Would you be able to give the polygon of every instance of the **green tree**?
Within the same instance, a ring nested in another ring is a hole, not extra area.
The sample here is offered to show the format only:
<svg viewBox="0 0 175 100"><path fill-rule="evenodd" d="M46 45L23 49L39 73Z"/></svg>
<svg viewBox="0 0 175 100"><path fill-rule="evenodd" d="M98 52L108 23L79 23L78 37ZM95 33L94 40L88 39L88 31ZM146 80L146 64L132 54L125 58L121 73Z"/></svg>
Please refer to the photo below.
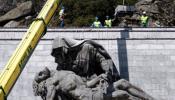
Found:
<svg viewBox="0 0 175 100"><path fill-rule="evenodd" d="M110 18L113 18L113 13L114 15L115 8L118 4L122 4L122 0L63 0L62 3L62 4L65 8L65 12L66 16L65 17L65 22L66 26L80 27L85 26L90 26L91 24L94 20L95 16L98 16L100 21L103 23L106 15L110 16ZM138 0L125 0L126 2L126 4L133 4Z"/></svg>

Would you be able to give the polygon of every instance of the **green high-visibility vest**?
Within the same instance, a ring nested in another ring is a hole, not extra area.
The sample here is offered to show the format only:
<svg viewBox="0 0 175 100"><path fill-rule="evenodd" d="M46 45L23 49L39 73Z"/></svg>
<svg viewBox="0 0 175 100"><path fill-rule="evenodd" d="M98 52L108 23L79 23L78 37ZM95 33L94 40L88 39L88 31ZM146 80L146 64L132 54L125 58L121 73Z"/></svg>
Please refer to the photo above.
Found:
<svg viewBox="0 0 175 100"><path fill-rule="evenodd" d="M98 28L101 27L101 22L100 21L96 21L93 23L94 27Z"/></svg>
<svg viewBox="0 0 175 100"><path fill-rule="evenodd" d="M111 27L112 25L112 20L110 18L109 20L105 20L105 27Z"/></svg>
<svg viewBox="0 0 175 100"><path fill-rule="evenodd" d="M142 14L141 19L141 23L146 24L148 20L148 16L143 16Z"/></svg>

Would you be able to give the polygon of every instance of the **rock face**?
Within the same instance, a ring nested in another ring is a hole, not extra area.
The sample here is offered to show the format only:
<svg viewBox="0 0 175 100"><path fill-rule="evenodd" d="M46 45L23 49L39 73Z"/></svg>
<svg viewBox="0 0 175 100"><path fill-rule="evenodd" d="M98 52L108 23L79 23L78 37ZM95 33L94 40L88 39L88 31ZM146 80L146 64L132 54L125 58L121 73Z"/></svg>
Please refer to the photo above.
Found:
<svg viewBox="0 0 175 100"><path fill-rule="evenodd" d="M21 3L20 5L6 13L6 14L0 17L0 23L11 20L16 19L23 16L30 14L32 10L32 2L30 1L26 1L28 2Z"/></svg>
<svg viewBox="0 0 175 100"><path fill-rule="evenodd" d="M0 0L0 16L4 15L4 14L17 6L17 4L22 3L30 0Z"/></svg>
<svg viewBox="0 0 175 100"><path fill-rule="evenodd" d="M17 27L21 24L19 23L21 22L13 21L14 20L10 21L6 24L5 23L4 27Z"/></svg>
<svg viewBox="0 0 175 100"><path fill-rule="evenodd" d="M163 26L175 26L175 0L139 0L139 1L135 6L138 13L134 14L133 16L128 14L129 18L127 21L128 23L129 26L134 27L135 24L137 26L139 25L138 21L140 17L139 15L141 15L143 11L146 11L148 16L150 16L151 22L161 22L159 23ZM32 19L36 17L36 16L40 11L44 4L47 0L0 0L0 26L3 26L11 20L15 20L22 17L22 19L25 19L26 16L32 16L31 20ZM54 21L59 19L57 19L58 15L57 17L53 17L56 19L52 19L51 22L50 26L57 26L57 24L59 22ZM27 20L28 22L24 22L23 25L29 25L32 22ZM123 19L119 19L117 23L118 23L122 22ZM132 23L130 26L129 24L131 23ZM126 19L125 17L124 19ZM30 23L28 23L29 21ZM134 25L132 24L134 23ZM136 16L138 17L135 17Z"/></svg>
<svg viewBox="0 0 175 100"><path fill-rule="evenodd" d="M8 26L8 27L16 25L16 24L13 23L19 22L21 26L27 26L31 24L33 17L34 19L39 12L43 6L45 4L46 0L0 0L0 26L6 26L4 27ZM31 16L29 19L28 16ZM11 21L13 22L10 22ZM18 25L17 26L18 28Z"/></svg>
<svg viewBox="0 0 175 100"><path fill-rule="evenodd" d="M168 26L174 26L175 24L175 0L142 0L135 5L137 10L141 15L143 11L146 11L147 13L147 15L151 16L151 19L152 17L155 21L156 20L160 21L163 25Z"/></svg>
<svg viewBox="0 0 175 100"><path fill-rule="evenodd" d="M10 9L14 8L14 4L13 6L11 1L10 3L11 0L0 0L0 15L2 15L9 11Z"/></svg>

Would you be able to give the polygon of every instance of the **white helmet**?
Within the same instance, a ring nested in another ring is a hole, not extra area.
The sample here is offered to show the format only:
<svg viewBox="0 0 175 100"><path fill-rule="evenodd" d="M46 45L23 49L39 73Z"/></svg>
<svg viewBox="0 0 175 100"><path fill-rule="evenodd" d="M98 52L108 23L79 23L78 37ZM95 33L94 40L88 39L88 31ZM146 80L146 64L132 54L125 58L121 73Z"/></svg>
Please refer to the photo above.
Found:
<svg viewBox="0 0 175 100"><path fill-rule="evenodd" d="M144 11L143 14L146 14L146 11Z"/></svg>

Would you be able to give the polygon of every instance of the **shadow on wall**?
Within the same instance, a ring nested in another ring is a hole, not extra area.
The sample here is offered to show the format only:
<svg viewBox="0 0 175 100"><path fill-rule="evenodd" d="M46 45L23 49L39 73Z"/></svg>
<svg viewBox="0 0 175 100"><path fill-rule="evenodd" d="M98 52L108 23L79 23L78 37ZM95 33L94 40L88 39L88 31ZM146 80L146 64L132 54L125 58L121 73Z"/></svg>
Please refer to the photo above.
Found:
<svg viewBox="0 0 175 100"><path fill-rule="evenodd" d="M119 39L117 39L118 51L119 66L119 70L121 78L123 78L129 81L129 77L128 64L127 48L126 39L129 38L129 31L133 29L131 28L123 28L125 29L120 31L122 32L120 32L121 38Z"/></svg>

